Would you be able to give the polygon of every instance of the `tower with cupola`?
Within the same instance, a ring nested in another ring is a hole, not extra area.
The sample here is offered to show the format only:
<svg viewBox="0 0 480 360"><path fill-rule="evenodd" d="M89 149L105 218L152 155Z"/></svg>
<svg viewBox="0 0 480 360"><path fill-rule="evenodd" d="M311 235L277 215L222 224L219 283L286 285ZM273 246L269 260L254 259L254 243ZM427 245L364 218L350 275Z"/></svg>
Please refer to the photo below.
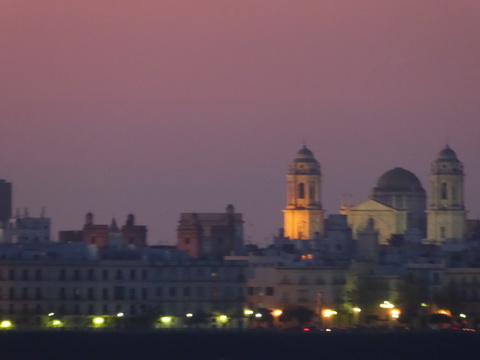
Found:
<svg viewBox="0 0 480 360"><path fill-rule="evenodd" d="M309 240L319 238L320 235L324 233L324 213L321 202L321 179L322 177L319 163L315 158L311 150L304 146L297 153L289 168L287 176L287 202L286 207L283 211L284 215L284 236L293 239Z"/></svg>
<svg viewBox="0 0 480 360"><path fill-rule="evenodd" d="M449 239L463 239L465 235L466 225L466 213L464 203L464 175L463 164L458 158L454 150L452 150L447 144L432 164L430 179L430 204L427 212L428 222L427 242L442 243Z"/></svg>

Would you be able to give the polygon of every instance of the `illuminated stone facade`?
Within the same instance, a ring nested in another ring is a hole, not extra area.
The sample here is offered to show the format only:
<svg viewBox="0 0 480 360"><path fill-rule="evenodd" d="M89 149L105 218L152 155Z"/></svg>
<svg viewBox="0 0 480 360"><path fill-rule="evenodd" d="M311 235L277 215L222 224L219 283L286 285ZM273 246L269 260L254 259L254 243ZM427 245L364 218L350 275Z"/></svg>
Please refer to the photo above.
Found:
<svg viewBox="0 0 480 360"><path fill-rule="evenodd" d="M324 232L324 213L321 202L321 174L320 165L310 150L305 145L297 154L290 166L287 176L287 204L284 212L284 236L293 239L309 240L319 238Z"/></svg>
<svg viewBox="0 0 480 360"><path fill-rule="evenodd" d="M443 243L447 239L463 239L466 231L466 213L464 205L464 176L463 165L459 160L455 152L447 145L439 154L437 158L432 165L430 178L431 186L430 203L428 213L428 231L427 238L428 242Z"/></svg>

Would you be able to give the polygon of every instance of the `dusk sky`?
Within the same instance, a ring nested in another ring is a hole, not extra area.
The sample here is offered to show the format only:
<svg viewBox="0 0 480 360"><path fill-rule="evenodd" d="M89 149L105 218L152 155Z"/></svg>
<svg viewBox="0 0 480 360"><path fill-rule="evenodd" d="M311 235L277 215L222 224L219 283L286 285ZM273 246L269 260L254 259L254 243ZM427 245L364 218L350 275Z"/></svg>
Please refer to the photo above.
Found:
<svg viewBox="0 0 480 360"><path fill-rule="evenodd" d="M285 200L285 176L288 166L304 140L322 165L324 209L337 214L343 194L352 194L355 204L366 200L379 175L398 165L415 173L428 191L430 165L447 141L464 164L466 173L466 202L470 218L480 217L480 0L150 0L42 0L36 1L0 0L0 177L14 183L14 208L29 208L31 216L38 216L43 205L53 223L53 236L56 240L58 230L81 229L86 211L93 211L96 223L109 223L113 215L122 225L129 211L136 215L137 223L148 226L150 244L173 244L180 212L223 212L229 202L244 216L247 241L266 244L282 225Z"/></svg>

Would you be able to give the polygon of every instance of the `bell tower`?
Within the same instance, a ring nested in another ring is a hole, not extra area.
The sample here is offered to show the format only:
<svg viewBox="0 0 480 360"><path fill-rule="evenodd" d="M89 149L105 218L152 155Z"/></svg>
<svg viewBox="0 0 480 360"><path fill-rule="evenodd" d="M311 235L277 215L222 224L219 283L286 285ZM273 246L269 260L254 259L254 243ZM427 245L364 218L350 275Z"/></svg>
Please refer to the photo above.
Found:
<svg viewBox="0 0 480 360"><path fill-rule="evenodd" d="M320 165L310 150L305 146L297 152L296 157L290 165L287 177L287 203L284 212L284 236L293 239L298 239L309 240L314 239L324 233L324 213L321 203L321 176Z"/></svg>
<svg viewBox="0 0 480 360"><path fill-rule="evenodd" d="M463 165L459 160L455 152L447 144L432 165L430 179L430 204L427 212L428 222L427 241L435 243L443 243L447 239L451 238L460 239L464 239L466 224L466 213L464 205L464 176Z"/></svg>

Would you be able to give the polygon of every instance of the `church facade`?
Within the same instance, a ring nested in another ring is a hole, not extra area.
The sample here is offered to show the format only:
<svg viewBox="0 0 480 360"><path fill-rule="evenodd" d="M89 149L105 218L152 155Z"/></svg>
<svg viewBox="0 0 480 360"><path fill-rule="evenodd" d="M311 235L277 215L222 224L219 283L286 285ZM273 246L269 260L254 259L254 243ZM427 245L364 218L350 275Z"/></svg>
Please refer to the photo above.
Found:
<svg viewBox="0 0 480 360"><path fill-rule="evenodd" d="M389 170L380 176L367 201L354 205L343 206L341 212L347 217L348 225L352 230L353 238L358 239L359 233L373 222L375 228L378 233L380 244L388 244L394 236L403 236L408 240L413 240L439 244L443 243L449 239L463 240L466 232L466 212L464 206L464 192L463 188L464 178L463 165L450 147L446 144L432 164L430 179L430 199L427 207L427 193L418 177L408 170L398 167ZM311 151L305 145L296 155L290 166L287 176L287 204L284 210L284 235L290 239L311 240L322 237L325 233L324 219L325 215L321 202L321 190L322 176L319 163Z"/></svg>

